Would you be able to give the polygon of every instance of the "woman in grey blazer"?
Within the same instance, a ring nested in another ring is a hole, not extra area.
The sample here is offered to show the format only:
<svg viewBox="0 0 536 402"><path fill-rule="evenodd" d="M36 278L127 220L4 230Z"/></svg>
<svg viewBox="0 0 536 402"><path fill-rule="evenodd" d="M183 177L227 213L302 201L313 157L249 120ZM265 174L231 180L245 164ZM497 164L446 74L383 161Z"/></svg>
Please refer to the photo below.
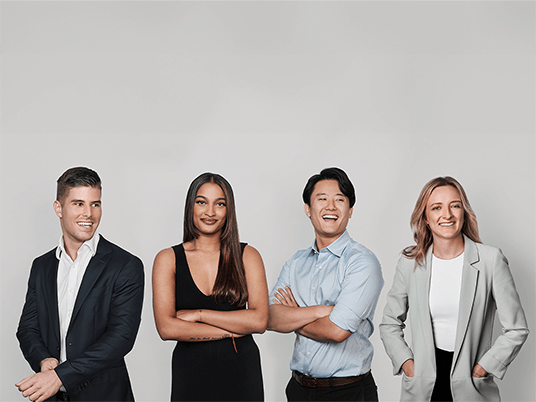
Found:
<svg viewBox="0 0 536 402"><path fill-rule="evenodd" d="M410 219L416 245L404 249L398 263L392 287L388 294L380 330L382 340L387 353L392 361L395 375L403 374L401 401L500 401L499 390L493 378L502 379L508 366L518 353L529 333L526 320L506 258L499 249L481 244L476 219L462 186L452 177L438 177L425 184ZM496 310L503 329L502 333L492 345L493 323ZM410 321L412 348L404 340L405 321L411 307Z"/></svg>

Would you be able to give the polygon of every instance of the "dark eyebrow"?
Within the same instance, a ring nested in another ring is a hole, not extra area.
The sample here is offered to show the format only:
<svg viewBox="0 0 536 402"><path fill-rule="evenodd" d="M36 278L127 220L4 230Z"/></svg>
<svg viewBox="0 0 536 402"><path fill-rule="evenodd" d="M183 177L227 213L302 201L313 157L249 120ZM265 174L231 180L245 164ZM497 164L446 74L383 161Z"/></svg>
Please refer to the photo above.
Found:
<svg viewBox="0 0 536 402"><path fill-rule="evenodd" d="M198 195L197 194L196 199L198 198L202 198L206 200L207 200L207 197L206 197L202 195ZM226 201L225 197L219 197L221 198L217 198L216 201L222 200Z"/></svg>
<svg viewBox="0 0 536 402"><path fill-rule="evenodd" d="M78 199L74 199L69 202L73 203L85 203L85 200ZM101 202L101 200L95 200L97 201L92 201L90 202L91 204L98 203L100 204Z"/></svg>

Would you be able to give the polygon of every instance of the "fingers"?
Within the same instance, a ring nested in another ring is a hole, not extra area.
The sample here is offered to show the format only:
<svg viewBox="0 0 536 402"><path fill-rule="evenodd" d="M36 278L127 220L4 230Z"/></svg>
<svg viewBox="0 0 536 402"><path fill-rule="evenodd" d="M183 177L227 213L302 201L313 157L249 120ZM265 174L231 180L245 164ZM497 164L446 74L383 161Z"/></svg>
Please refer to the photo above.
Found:
<svg viewBox="0 0 536 402"><path fill-rule="evenodd" d="M291 290L287 285L285 288L287 292L289 298L292 304L296 307L298 307L298 305L294 298L294 297Z"/></svg>

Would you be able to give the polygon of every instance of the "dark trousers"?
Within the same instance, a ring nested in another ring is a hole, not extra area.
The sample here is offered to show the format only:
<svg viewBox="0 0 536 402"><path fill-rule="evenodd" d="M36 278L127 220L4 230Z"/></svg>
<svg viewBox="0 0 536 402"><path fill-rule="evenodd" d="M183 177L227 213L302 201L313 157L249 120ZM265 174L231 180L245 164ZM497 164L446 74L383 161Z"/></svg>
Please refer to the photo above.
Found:
<svg viewBox="0 0 536 402"><path fill-rule="evenodd" d="M453 358L453 352L446 351L441 349L435 348L436 366L437 375L436 380L431 398L431 402L438 402L453 401L450 384L450 374Z"/></svg>
<svg viewBox="0 0 536 402"><path fill-rule="evenodd" d="M297 382L294 378L291 378L286 388L286 394L288 402L301 401L378 401L377 387L373 378L372 372L360 381L351 384L339 386L320 388L311 388L303 386Z"/></svg>

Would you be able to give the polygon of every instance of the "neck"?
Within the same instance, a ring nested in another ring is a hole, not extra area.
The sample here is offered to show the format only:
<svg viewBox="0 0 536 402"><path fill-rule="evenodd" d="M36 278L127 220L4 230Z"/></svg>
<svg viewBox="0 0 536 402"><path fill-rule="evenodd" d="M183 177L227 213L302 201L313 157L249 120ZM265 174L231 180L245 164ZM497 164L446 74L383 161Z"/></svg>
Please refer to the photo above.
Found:
<svg viewBox="0 0 536 402"><path fill-rule="evenodd" d="M65 250L73 262L74 261L75 261L77 257L78 250L79 250L83 243L84 242L78 242L70 240L64 236L63 237L64 246Z"/></svg>
<svg viewBox="0 0 536 402"><path fill-rule="evenodd" d="M215 252L219 251L221 246L220 233L216 234L218 235L210 236L201 235L196 239L192 239L191 244L193 245L194 249L205 252Z"/></svg>
<svg viewBox="0 0 536 402"><path fill-rule="evenodd" d="M335 237L331 237L319 236L317 233L316 238L316 245L319 252L322 249L327 247L343 235L341 234Z"/></svg>
<svg viewBox="0 0 536 402"><path fill-rule="evenodd" d="M463 253L464 249L464 240L462 235L461 235L453 239L438 239L434 238L433 243L433 254L438 258L445 260L449 260L457 257Z"/></svg>

